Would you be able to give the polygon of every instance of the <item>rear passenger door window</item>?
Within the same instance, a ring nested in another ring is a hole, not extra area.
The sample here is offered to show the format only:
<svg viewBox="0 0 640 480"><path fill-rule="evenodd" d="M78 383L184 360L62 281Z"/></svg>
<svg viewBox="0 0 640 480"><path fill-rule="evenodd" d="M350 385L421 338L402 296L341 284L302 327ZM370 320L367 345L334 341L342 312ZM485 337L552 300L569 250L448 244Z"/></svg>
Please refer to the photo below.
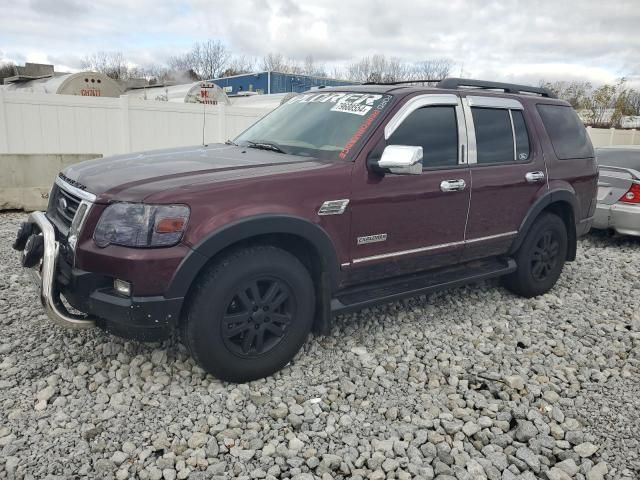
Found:
<svg viewBox="0 0 640 480"><path fill-rule="evenodd" d="M398 145L423 146L423 168L453 167L458 165L458 127L455 106L428 106L417 109L404 120L387 140L387 145Z"/></svg>
<svg viewBox="0 0 640 480"><path fill-rule="evenodd" d="M530 152L529 139L523 115L520 110L475 107L471 108L475 132L477 151L477 164L496 164L528 161Z"/></svg>

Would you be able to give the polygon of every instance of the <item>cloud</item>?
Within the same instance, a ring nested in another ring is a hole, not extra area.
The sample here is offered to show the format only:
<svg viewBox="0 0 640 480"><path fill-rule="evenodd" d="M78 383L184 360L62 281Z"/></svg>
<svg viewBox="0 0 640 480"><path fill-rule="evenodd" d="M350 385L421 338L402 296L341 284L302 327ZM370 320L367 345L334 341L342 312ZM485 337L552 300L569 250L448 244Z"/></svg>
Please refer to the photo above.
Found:
<svg viewBox="0 0 640 480"><path fill-rule="evenodd" d="M236 53L259 57L273 51L301 60L309 54L328 65L342 65L366 55L383 54L409 61L446 57L452 59L463 73L496 80L583 79L597 83L614 80L624 75L636 79L640 77L640 36L636 32L640 17L637 0L611 0L605 4L595 0L544 0L533 2L522 0L455 0L420 2L413 0L299 0L248 0L242 3L219 0L172 1L168 0L106 0L91 3L77 0L17 0L0 4L0 42L6 59L49 61L75 69L84 55L100 50L120 50L134 63L145 64L163 62L170 56L188 49L193 42L210 38L222 40Z"/></svg>

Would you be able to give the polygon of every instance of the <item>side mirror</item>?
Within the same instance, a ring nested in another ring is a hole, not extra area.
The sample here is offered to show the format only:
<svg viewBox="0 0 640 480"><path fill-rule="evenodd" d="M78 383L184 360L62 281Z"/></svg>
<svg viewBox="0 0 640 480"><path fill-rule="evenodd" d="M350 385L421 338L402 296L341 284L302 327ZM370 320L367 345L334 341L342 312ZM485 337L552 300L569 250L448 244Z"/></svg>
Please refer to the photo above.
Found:
<svg viewBox="0 0 640 480"><path fill-rule="evenodd" d="M376 164L378 168L391 173L400 175L415 174L422 174L422 169L423 147L417 146L389 145L384 150L381 157Z"/></svg>

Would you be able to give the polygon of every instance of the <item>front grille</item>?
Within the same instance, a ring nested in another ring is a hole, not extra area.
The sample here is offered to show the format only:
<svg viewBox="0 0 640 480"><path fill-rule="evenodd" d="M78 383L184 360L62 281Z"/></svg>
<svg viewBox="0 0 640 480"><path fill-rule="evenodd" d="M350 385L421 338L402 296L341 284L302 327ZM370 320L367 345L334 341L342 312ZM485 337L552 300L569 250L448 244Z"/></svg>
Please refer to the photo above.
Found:
<svg viewBox="0 0 640 480"><path fill-rule="evenodd" d="M80 204L81 199L65 190L55 183L51 192L47 211L47 215L50 219L58 228L64 236L67 236L72 223Z"/></svg>

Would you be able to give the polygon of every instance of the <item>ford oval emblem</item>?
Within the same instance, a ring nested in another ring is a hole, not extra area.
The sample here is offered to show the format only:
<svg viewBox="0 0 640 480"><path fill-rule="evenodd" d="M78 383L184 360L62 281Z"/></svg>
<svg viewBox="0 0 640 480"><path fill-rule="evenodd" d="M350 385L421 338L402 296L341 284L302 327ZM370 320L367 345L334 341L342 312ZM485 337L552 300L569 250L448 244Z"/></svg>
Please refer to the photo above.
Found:
<svg viewBox="0 0 640 480"><path fill-rule="evenodd" d="M63 197L59 199L59 204L60 208L64 211L67 209L68 205L68 204L65 198Z"/></svg>

